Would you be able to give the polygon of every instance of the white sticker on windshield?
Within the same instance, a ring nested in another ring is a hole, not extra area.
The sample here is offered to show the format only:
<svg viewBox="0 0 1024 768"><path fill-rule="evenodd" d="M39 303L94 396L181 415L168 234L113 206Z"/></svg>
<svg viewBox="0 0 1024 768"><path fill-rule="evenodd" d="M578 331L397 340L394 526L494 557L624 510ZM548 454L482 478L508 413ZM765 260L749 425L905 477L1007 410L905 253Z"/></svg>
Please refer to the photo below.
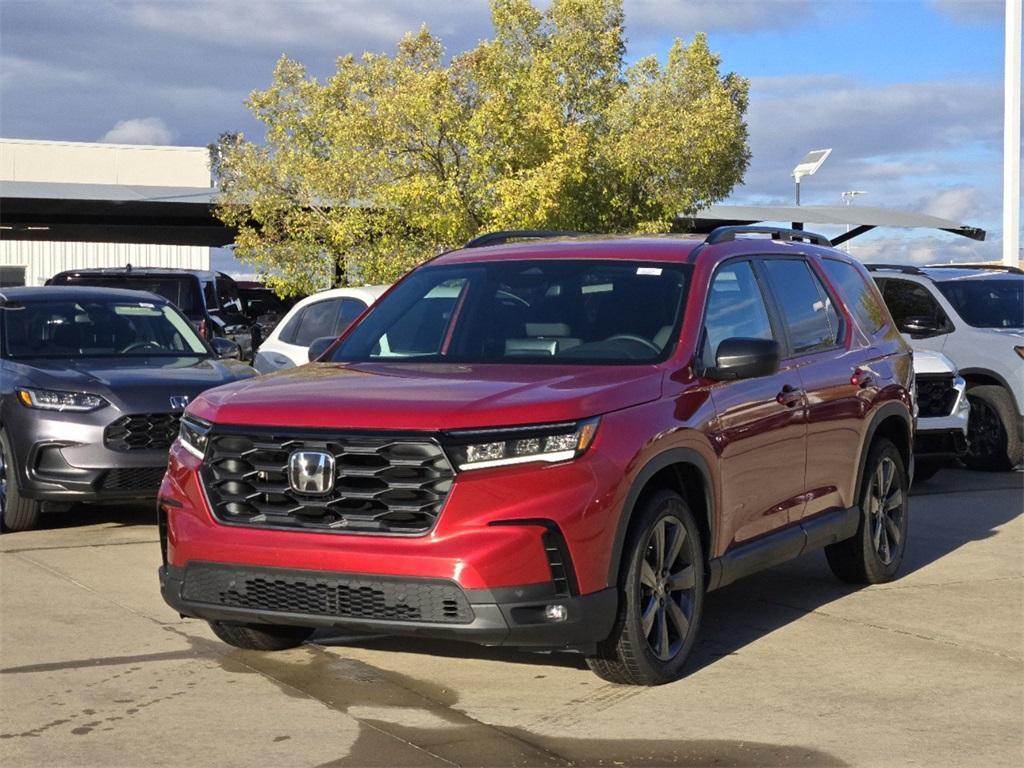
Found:
<svg viewBox="0 0 1024 768"><path fill-rule="evenodd" d="M646 275L659 276L663 273L661 268L647 267L638 267L636 274L639 275Z"/></svg>

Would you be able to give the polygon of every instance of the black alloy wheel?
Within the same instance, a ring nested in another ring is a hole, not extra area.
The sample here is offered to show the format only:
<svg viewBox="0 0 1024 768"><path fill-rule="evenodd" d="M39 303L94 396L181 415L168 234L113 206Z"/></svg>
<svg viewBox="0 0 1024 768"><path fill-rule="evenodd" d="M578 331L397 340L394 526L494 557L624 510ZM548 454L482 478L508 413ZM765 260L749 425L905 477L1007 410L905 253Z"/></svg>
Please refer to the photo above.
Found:
<svg viewBox="0 0 1024 768"><path fill-rule="evenodd" d="M618 614L610 636L598 645L595 654L586 660L592 671L609 682L632 685L659 685L679 679L697 637L704 598L705 571L701 532L686 501L675 491L660 489L642 497L634 514L623 553L622 570L618 581L619 597Z"/></svg>
<svg viewBox="0 0 1024 768"><path fill-rule="evenodd" d="M896 479L899 471L893 459L886 456L879 463L872 479L867 499L867 510L869 521L871 539L880 562L885 566L892 564L903 543L903 517L905 513L905 502L903 489Z"/></svg>
<svg viewBox="0 0 1024 768"><path fill-rule="evenodd" d="M688 548L683 547L687 534L682 521L671 515L662 518L650 533L641 567L640 582L641 626L651 652L661 661L668 661L678 654L687 636L694 612L696 583L695 568Z"/></svg>
<svg viewBox="0 0 1024 768"><path fill-rule="evenodd" d="M968 451L964 461L970 466L981 469L996 468L1006 468L1007 434L999 413L986 398L970 396L971 409L968 422Z"/></svg>

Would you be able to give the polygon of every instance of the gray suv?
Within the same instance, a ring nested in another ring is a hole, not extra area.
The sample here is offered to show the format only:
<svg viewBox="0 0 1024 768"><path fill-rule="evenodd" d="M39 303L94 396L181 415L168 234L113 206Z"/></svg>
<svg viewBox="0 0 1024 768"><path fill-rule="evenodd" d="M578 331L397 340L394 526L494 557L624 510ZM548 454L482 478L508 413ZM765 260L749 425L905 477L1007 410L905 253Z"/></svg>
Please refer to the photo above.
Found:
<svg viewBox="0 0 1024 768"><path fill-rule="evenodd" d="M89 287L5 288L0 295L0 510L5 530L25 530L35 526L45 503L52 509L68 508L70 502L154 498L166 467L169 447L176 436L181 412L190 401L209 388L255 375L254 369L234 359L222 359L173 305L153 293ZM214 339L215 346L237 353L237 347L223 339Z"/></svg>

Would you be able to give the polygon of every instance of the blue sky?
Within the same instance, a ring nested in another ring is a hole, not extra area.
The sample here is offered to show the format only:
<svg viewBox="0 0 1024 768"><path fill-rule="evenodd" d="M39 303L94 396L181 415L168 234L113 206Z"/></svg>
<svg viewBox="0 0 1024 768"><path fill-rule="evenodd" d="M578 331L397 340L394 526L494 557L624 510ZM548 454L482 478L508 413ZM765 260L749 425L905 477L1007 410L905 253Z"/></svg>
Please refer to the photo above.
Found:
<svg viewBox="0 0 1024 768"><path fill-rule="evenodd" d="M881 231L853 242L856 256L919 261L998 257L1001 217L1003 6L1002 0L624 0L630 57L665 53L673 39L705 30L725 69L751 79L750 136L753 160L743 186L735 188L731 202L791 202L793 191L790 170L807 150L831 146L835 151L816 176L803 181L804 203L839 204L842 190L865 190L858 203L928 212L988 229L990 242L980 244L940 234ZM282 52L305 62L313 75L328 75L338 54L391 50L402 33L426 23L454 54L491 33L485 0L334 0L0 0L0 136L22 138L205 145L223 131L241 130L258 139L260 130L242 106L248 92L267 86L274 62Z"/></svg>

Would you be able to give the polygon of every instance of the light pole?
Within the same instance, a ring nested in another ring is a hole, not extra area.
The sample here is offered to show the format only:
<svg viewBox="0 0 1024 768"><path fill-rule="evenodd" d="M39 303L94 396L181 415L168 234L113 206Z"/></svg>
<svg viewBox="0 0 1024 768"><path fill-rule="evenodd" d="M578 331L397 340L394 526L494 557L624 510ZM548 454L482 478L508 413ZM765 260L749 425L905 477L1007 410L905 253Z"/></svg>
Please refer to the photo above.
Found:
<svg viewBox="0 0 1024 768"><path fill-rule="evenodd" d="M800 184L802 176L811 176L818 170L830 154L833 149L829 148L828 149L814 150L807 153L797 165L792 172L795 182L796 205L800 206Z"/></svg>
<svg viewBox="0 0 1024 768"><path fill-rule="evenodd" d="M1016 266L1020 258L1020 180L1021 158L1020 142L1021 138L1021 53L1022 5L1021 0L1005 0L1004 101L1003 236L1002 262L1007 266Z"/></svg>
<svg viewBox="0 0 1024 768"><path fill-rule="evenodd" d="M867 194L865 191L855 190L851 190L849 191L845 191L841 193L841 198L845 206L850 206L855 198L856 197ZM850 253L850 247L849 240L847 240L845 249L848 254ZM846 232L849 233L851 228L849 223L846 224Z"/></svg>

